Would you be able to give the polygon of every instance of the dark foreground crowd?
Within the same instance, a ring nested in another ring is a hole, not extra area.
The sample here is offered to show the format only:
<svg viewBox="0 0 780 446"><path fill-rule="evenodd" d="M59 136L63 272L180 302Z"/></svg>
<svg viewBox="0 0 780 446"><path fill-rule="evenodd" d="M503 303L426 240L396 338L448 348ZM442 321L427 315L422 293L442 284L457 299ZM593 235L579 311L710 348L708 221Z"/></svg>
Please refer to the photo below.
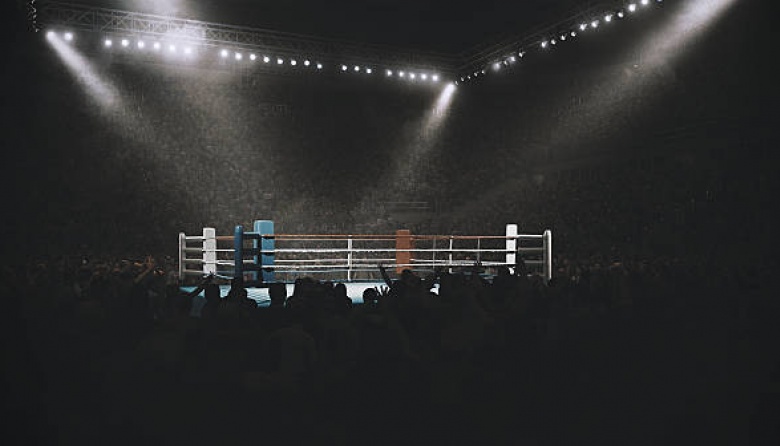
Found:
<svg viewBox="0 0 780 446"><path fill-rule="evenodd" d="M475 271L439 272L423 277L407 271L363 292L363 304L352 304L343 285L301 278L289 297L283 285L270 286L271 306L259 308L239 282L222 298L213 278L207 276L192 294L180 291L170 263L148 259L143 262L47 262L2 270L4 366L3 377L4 444L362 444L609 444L656 445L679 444L778 444L780 377L777 348L779 303L763 288L761 271L718 271L671 260L584 264L557 259L556 275L548 284L539 276L502 269L496 277L483 277ZM206 304L193 309L194 294L203 291Z"/></svg>

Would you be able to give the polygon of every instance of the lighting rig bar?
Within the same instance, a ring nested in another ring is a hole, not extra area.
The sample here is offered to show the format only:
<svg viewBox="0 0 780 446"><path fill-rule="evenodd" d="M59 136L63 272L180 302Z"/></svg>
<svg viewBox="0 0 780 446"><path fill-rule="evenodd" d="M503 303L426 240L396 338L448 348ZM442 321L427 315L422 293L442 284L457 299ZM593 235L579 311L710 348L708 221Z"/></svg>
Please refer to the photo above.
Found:
<svg viewBox="0 0 780 446"><path fill-rule="evenodd" d="M37 18L35 23L42 28L58 28L114 35L127 35L163 38L174 36L180 40L185 40L194 44L274 54L289 58L307 55L321 59L342 60L362 66L405 66L420 70L429 70L444 74L455 74L458 58L446 54L405 50L388 46L329 39L241 26L226 25L207 22L53 1L39 1L35 2Z"/></svg>

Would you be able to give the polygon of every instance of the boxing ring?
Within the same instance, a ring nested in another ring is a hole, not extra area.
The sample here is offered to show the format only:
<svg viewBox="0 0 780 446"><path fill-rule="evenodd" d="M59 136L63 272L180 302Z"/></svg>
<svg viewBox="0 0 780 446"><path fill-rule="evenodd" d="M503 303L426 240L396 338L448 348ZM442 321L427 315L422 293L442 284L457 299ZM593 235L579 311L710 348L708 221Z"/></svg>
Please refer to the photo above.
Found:
<svg viewBox="0 0 780 446"><path fill-rule="evenodd" d="M225 282L241 277L246 288L264 288L273 283L291 283L302 277L334 282L375 284L383 282L378 265L383 265L390 274L409 269L416 273L477 271L484 276L493 277L502 266L515 272L520 262L527 273L541 275L546 282L552 278L552 232L546 229L542 234L519 234L517 224L507 224L505 234L481 236L473 235L416 235L407 230L399 230L392 234L275 234L273 220L256 220L250 232L240 225L235 227L232 235L217 235L215 228L204 227L201 235L188 235L179 232L178 275L181 286L192 285L209 274Z"/></svg>

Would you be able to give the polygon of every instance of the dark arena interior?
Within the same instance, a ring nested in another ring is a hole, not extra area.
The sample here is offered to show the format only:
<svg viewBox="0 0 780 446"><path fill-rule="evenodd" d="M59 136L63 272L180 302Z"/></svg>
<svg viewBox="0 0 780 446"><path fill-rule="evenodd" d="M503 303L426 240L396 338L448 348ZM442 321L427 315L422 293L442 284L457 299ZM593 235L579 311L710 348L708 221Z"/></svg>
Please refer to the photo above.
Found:
<svg viewBox="0 0 780 446"><path fill-rule="evenodd" d="M2 124L2 377L3 445L98 444L464 444L779 445L780 375L776 240L777 83L772 15L754 0L481 1L287 1L77 0L73 2L4 0L3 5ZM283 286L263 284L271 303L251 300L241 281L204 274L182 287L176 234L200 234L207 226L223 236L256 220L273 220L277 234L432 234L468 237L503 233L508 223L529 234L553 233L549 279L520 262L489 269L478 261L463 268L389 268L383 281L380 260L369 265L378 281L354 300L340 278L300 275Z"/></svg>

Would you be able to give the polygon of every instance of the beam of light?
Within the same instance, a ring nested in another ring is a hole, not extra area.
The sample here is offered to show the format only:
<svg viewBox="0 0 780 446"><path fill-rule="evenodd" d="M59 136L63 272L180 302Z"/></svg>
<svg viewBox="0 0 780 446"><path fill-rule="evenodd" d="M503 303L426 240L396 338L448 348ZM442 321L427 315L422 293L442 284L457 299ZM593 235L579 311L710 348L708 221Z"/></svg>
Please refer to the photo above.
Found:
<svg viewBox="0 0 780 446"><path fill-rule="evenodd" d="M643 96L646 104L663 97L665 81L671 76L669 66L696 46L691 44L699 37L713 27L738 0L692 0L679 6L677 10L659 27L648 34L630 53L640 55L641 72L626 70L620 75L608 75L608 79L591 86L585 91L579 91L579 96L589 98L579 111L560 124L560 128L553 130L549 145L554 150L558 147L569 147L575 142L580 143L591 134L594 123L610 122L617 116L627 113L627 103L624 99L630 96ZM654 73L659 75L636 75L642 72Z"/></svg>
<svg viewBox="0 0 780 446"><path fill-rule="evenodd" d="M91 99L100 106L103 111L108 111L116 107L120 106L120 98L117 90L114 85L100 76L89 60L80 54L71 46L66 44L55 36L49 40L58 55L64 63L65 67L78 82Z"/></svg>

